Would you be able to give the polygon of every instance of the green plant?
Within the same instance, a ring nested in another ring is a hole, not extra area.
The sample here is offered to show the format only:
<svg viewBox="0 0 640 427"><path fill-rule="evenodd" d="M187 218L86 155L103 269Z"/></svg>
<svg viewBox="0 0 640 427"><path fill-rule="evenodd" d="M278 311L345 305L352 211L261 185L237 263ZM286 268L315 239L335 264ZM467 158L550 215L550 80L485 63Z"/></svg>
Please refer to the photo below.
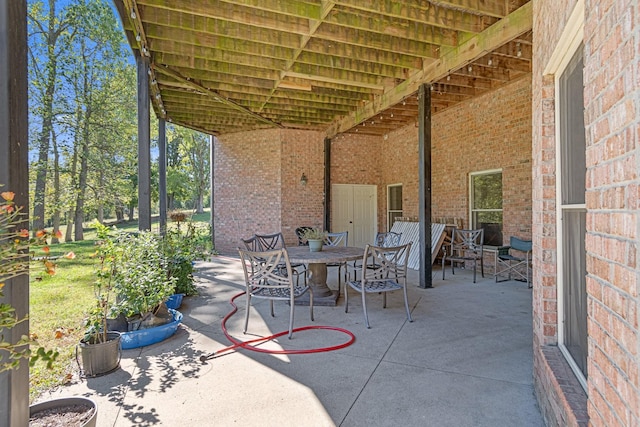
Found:
<svg viewBox="0 0 640 427"><path fill-rule="evenodd" d="M42 244L44 253L37 261L42 263L45 272L51 275L55 274L57 265L49 256L49 249L47 245L47 240L53 234L45 230L39 230L34 239L29 239L29 231L18 227L24 223L24 215L21 208L15 205L14 201L15 193L8 191L0 193L0 300L5 297L3 291L6 281L29 273L30 259L34 257L29 255L30 245ZM17 342L13 343L5 340L4 335L0 335L0 372L19 367L20 360L29 358L31 366L38 360L45 361L49 368L58 356L58 352L40 347L33 354L28 346L36 344L30 337L23 335ZM28 318L18 318L14 306L3 302L0 306L0 333L4 330L10 330ZM70 252L65 257L74 258L74 254Z"/></svg>
<svg viewBox="0 0 640 427"><path fill-rule="evenodd" d="M197 294L197 290L194 284L193 275L193 265L195 260L204 258L210 247L205 243L210 242L210 238L192 223L188 222L186 231L182 232L179 228L177 229L168 230L162 241L163 247L163 251L167 264L167 278L176 278L175 287L175 293L182 293L186 295L193 295Z"/></svg>
<svg viewBox="0 0 640 427"><path fill-rule="evenodd" d="M110 229L104 225L96 221L95 226L98 239L97 243L98 249L95 254L99 260L95 273L96 277L93 288L95 298L94 303L95 305L91 308L85 321L85 332L83 341L87 343L94 344L106 342L108 329L107 324L107 320L113 312L114 277L118 270L119 263L123 256L121 248L117 247L110 235Z"/></svg>
<svg viewBox="0 0 640 427"><path fill-rule="evenodd" d="M113 262L112 278L116 297L115 311L129 317L140 315L144 321L155 313L160 304L168 299L174 292L176 278L167 276L167 261L162 250L160 238L148 231L142 231L135 233L129 233L117 232L113 243L115 247Z"/></svg>
<svg viewBox="0 0 640 427"><path fill-rule="evenodd" d="M319 228L311 228L307 229L303 232L302 237L307 240L323 240L325 239L327 234L326 232Z"/></svg>

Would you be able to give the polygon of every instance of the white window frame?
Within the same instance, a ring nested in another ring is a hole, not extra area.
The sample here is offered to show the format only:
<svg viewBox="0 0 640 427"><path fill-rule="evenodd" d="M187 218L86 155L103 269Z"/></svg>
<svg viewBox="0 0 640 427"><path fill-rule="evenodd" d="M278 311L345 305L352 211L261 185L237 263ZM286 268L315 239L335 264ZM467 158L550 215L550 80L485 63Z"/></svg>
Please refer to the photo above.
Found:
<svg viewBox="0 0 640 427"><path fill-rule="evenodd" d="M497 169L492 169L481 171L469 172L469 189L468 187L469 194L469 223L470 228L478 228L478 226L474 224L473 216L474 212L504 212L503 208L499 209L474 209L473 182L473 178L477 176L484 175L489 175L498 173L503 174L502 167ZM503 194L501 197L504 202ZM504 224L504 220L503 218L502 227Z"/></svg>
<svg viewBox="0 0 640 427"><path fill-rule="evenodd" d="M544 75L553 75L555 82L555 98L556 106L555 110L556 144L556 207L557 265L557 305L558 313L557 320L558 346L585 392L588 390L586 378L564 344L565 340L564 333L564 286L563 282L564 272L564 252L562 234L563 227L562 218L562 213L567 210L586 210L586 204L575 204L563 205L561 187L562 182L561 155L561 146L560 111L556 104L560 98L559 90L560 86L559 80L567 66L582 43L584 38L584 0L578 0L555 49L544 71Z"/></svg>
<svg viewBox="0 0 640 427"><path fill-rule="evenodd" d="M404 192L403 186L402 183L396 183L398 184L393 184L387 185L387 190L386 194L387 198L387 216L386 214L387 230L389 230L390 231L393 224L391 222L390 214L394 212L399 212L401 217L402 216L403 210L394 210L390 209L390 189L393 187L401 187L403 192Z"/></svg>

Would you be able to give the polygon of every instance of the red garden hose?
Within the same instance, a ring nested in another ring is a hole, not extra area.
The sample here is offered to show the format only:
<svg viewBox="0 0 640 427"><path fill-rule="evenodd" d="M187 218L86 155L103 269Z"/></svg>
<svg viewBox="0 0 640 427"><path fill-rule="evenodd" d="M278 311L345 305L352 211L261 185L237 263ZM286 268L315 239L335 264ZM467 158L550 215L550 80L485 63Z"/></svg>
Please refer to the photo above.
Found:
<svg viewBox="0 0 640 427"><path fill-rule="evenodd" d="M347 334L350 338L347 342L334 346L309 349L271 350L257 347L250 344L266 342L290 333L287 331L280 332L266 337L261 337L247 341L241 341L236 339L229 334L226 328L226 323L229 318L237 312L237 307L233 300L239 297L246 294L246 292L241 292L232 297L229 303L232 305L233 309L224 318L221 325L223 332L227 338L233 345L205 355L200 356L200 360L204 362L222 353L230 351L240 347L249 350L263 353L276 354L306 354L332 351L344 348L352 344L356 339L354 334L348 330L339 327L323 326L306 326L294 328L292 332L298 332L306 330L317 329L332 330Z"/></svg>

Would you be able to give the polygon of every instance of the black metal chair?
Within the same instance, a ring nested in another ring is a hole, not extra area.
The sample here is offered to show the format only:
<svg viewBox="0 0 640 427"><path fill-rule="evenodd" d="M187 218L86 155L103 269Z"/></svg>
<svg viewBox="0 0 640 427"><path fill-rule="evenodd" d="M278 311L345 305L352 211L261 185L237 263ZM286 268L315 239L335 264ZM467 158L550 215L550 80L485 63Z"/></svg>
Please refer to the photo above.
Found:
<svg viewBox="0 0 640 427"><path fill-rule="evenodd" d="M531 260L532 244L532 240L525 240L512 236L510 238L510 245L504 248L508 252L498 254L497 259L495 278L496 282L511 280L513 275L519 280L525 281L530 289L532 286L530 281L532 264ZM500 279L498 278L506 276L506 279Z"/></svg>
<svg viewBox="0 0 640 427"><path fill-rule="evenodd" d="M450 260L452 273L455 274L455 263L465 263L470 262L473 266L473 283L476 283L476 272L478 261L480 264L482 277L484 277L483 255L483 249L484 229L471 230L465 229L454 229L452 233L452 239L451 243L448 247L450 253L445 253L442 258L442 265L443 281L445 278L445 262Z"/></svg>
<svg viewBox="0 0 640 427"><path fill-rule="evenodd" d="M309 230L313 229L313 227L305 226L300 227L296 228L295 233L298 239L298 245L301 246L308 246L308 242L307 241L304 237L305 232Z"/></svg>

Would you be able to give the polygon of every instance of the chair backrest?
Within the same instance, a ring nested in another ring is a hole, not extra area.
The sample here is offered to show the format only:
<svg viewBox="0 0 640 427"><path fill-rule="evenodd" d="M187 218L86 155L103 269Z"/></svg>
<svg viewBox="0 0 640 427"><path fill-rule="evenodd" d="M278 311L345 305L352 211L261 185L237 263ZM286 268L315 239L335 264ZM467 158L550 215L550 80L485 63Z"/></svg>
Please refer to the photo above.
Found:
<svg viewBox="0 0 640 427"><path fill-rule="evenodd" d="M510 245L512 249L523 252L528 252L532 250L532 241L530 240L525 240L517 238L518 237L511 236L510 239Z"/></svg>
<svg viewBox="0 0 640 427"><path fill-rule="evenodd" d="M402 233L398 233L389 231L391 232L381 232L377 233L374 246L383 247L396 247L400 245L400 241L401 239Z"/></svg>
<svg viewBox="0 0 640 427"><path fill-rule="evenodd" d="M310 230L314 228L312 227L307 226L304 226L296 228L295 233L298 239L298 245L301 246L308 246L308 242L304 237L304 233L308 230Z"/></svg>
<svg viewBox="0 0 640 427"><path fill-rule="evenodd" d="M473 230L467 229L454 229L452 235L452 244L454 249L461 249L475 251L481 251L482 249L484 238L484 229L477 229Z"/></svg>
<svg viewBox="0 0 640 427"><path fill-rule="evenodd" d="M345 232L326 233L326 236L323 242L324 245L329 246L348 246L348 231L343 231Z"/></svg>
<svg viewBox="0 0 640 427"><path fill-rule="evenodd" d="M396 279L405 279L407 275L408 260L412 243L411 241L406 244L392 247L386 247L366 245L363 260L363 265L370 266L363 272L363 280L368 282L383 281L391 278Z"/></svg>
<svg viewBox="0 0 640 427"><path fill-rule="evenodd" d="M256 233L255 237L256 237L259 243L260 250L264 251L268 251L276 249L280 249L285 248L284 238L281 232L270 234L260 234Z"/></svg>
<svg viewBox="0 0 640 427"><path fill-rule="evenodd" d="M258 289L263 288L293 288L293 277L291 264L286 249L282 249L267 251L250 251L239 249L239 252L245 277L245 283L247 287L247 292L254 292ZM288 299L284 295L273 292L274 299ZM282 274L283 265L287 271L286 275Z"/></svg>
<svg viewBox="0 0 640 427"><path fill-rule="evenodd" d="M259 251L260 249L259 242L255 235L247 239L241 239L241 240L244 245L245 249L249 251Z"/></svg>

